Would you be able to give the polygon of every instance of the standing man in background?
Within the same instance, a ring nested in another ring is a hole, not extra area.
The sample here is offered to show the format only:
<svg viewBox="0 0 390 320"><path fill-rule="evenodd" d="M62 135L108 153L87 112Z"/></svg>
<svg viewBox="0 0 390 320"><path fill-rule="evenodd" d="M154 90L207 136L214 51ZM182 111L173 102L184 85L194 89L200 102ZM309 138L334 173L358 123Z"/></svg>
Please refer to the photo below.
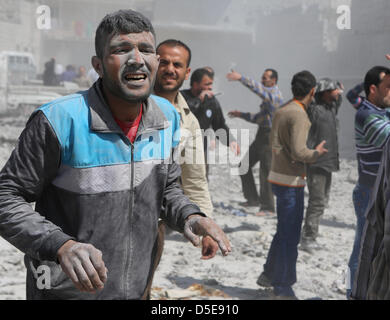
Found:
<svg viewBox="0 0 390 320"><path fill-rule="evenodd" d="M305 163L313 163L328 151L324 148L325 140L314 149L307 148L307 139L311 124L307 114L307 109L314 97L316 84L316 79L309 71L302 71L293 77L292 84L293 100L275 113L271 134L272 152L272 165L269 179L277 200L277 230L272 242L263 271L257 281L257 285L274 288L273 292L276 299L297 299L292 288L297 279L296 274L296 266L298 254L298 246L300 239L304 209Z"/></svg>
<svg viewBox="0 0 390 320"><path fill-rule="evenodd" d="M332 172L336 172L340 170L339 155L338 132L338 123L337 114L342 102L341 91L338 82L326 78L320 80L317 86L315 100L309 107L307 112L312 125L309 133L307 145L310 149L314 149L318 144L325 140L328 152L314 163L307 165L307 185L309 193L308 205L303 230L301 244L301 249L311 253L316 249L320 248L316 240L318 236L320 218L324 215L325 208L328 204L332 180Z"/></svg>
<svg viewBox="0 0 390 320"><path fill-rule="evenodd" d="M223 130L223 136L217 135L216 137L224 144L230 147L236 156L240 154L240 148L236 140L232 135L224 117L221 106L220 105L212 90L213 86L214 76L212 72L204 68L201 68L194 71L191 77L191 83L190 81L191 89L183 90L181 92L193 114L195 115L199 122L200 127L207 133L208 129L211 129L215 132ZM204 146L206 162L206 175L208 176L209 167L207 159L208 147L208 140L204 138Z"/></svg>
<svg viewBox="0 0 390 320"><path fill-rule="evenodd" d="M226 75L229 81L238 81L259 96L262 100L260 107L260 112L255 114L238 111L231 111L228 116L241 118L249 122L258 124L258 130L254 141L251 145L245 157L249 166L249 172L241 174L242 187L244 196L247 201L241 205L246 206L258 206L260 203L260 209L259 216L265 216L275 212L274 199L271 186L267 179L271 168L271 156L270 135L274 113L283 103L283 97L277 85L278 79L278 74L276 70L272 69L266 69L260 83L251 79L245 77L234 71ZM252 167L260 160L260 198L258 194L253 174Z"/></svg>
<svg viewBox="0 0 390 320"><path fill-rule="evenodd" d="M206 215L212 217L213 208L209 193L205 167L203 142L201 129L197 120L190 110L185 100L179 91L184 81L188 79L190 73L191 51L189 47L179 40L169 39L159 44L157 48L157 53L160 57L160 64L157 72L154 90L155 94L165 98L173 104L180 116L181 138L179 149L179 153L182 158L180 162L182 171L181 180L184 192L193 202L197 204Z"/></svg>
<svg viewBox="0 0 390 320"><path fill-rule="evenodd" d="M388 108L390 107L390 69L382 66L377 66L368 71L365 77L364 84L364 89L366 98L360 97L361 101L355 117L355 131L359 178L357 183L353 192L353 200L357 222L354 244L348 265L350 272L350 287L347 291L347 298L350 298L352 292L360 276L355 277L359 261L359 257L362 239L363 230L366 223L366 214L370 199L377 176L384 148L390 138L390 112Z"/></svg>

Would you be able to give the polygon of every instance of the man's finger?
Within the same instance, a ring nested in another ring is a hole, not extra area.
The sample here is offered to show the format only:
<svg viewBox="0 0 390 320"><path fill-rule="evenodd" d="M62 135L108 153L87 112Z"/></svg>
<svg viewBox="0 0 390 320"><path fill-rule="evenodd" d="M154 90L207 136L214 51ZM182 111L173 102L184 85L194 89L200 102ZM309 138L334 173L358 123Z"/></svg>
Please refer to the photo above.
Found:
<svg viewBox="0 0 390 320"><path fill-rule="evenodd" d="M229 252L231 252L231 248L230 243L225 234L221 231L223 233L219 233L217 232L216 234L212 232L211 231L208 235L214 239L218 244L219 247L221 251L224 256L228 255Z"/></svg>
<svg viewBox="0 0 390 320"><path fill-rule="evenodd" d="M74 269L77 276L78 280L81 284L86 292L94 292L94 288L88 276L81 263L82 262L77 262L79 263L74 263Z"/></svg>
<svg viewBox="0 0 390 320"><path fill-rule="evenodd" d="M100 277L97 271L94 266L90 260L84 260L82 263L82 265L87 275L89 280L91 283L93 287L93 289L97 289L98 290L103 289L104 285L104 284L100 279Z"/></svg>
<svg viewBox="0 0 390 320"><path fill-rule="evenodd" d="M105 266L101 251L97 250L94 250L90 257L91 261L99 276L100 280L104 283L106 282L107 278L107 269Z"/></svg>
<svg viewBox="0 0 390 320"><path fill-rule="evenodd" d="M219 247L218 245L211 237L207 236L202 238L202 255L201 259L204 260L209 260L213 258L214 258L217 253Z"/></svg>
<svg viewBox="0 0 390 320"><path fill-rule="evenodd" d="M199 247L200 243L200 237L194 234L188 226L186 225L184 229L184 235L195 247Z"/></svg>
<svg viewBox="0 0 390 320"><path fill-rule="evenodd" d="M83 286L80 282L73 268L73 265L68 261L61 261L61 267L63 271L71 280L77 289L83 292L85 290Z"/></svg>

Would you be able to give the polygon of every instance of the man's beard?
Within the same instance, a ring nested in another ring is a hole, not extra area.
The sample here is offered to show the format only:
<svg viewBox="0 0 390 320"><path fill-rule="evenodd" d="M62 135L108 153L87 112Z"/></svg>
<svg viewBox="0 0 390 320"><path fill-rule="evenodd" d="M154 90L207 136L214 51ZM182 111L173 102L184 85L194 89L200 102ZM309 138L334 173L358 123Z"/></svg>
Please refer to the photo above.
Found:
<svg viewBox="0 0 390 320"><path fill-rule="evenodd" d="M103 76L102 82L103 80L103 83L110 92L112 95L116 96L116 97L131 103L143 102L148 99L150 95L152 92L153 85L151 85L147 91L144 94L140 95L136 95L132 96L127 93L123 87L114 83L115 82L105 80Z"/></svg>
<svg viewBox="0 0 390 320"><path fill-rule="evenodd" d="M168 87L161 85L162 84L158 81L156 81L155 85L156 91L161 92L169 92L169 93L178 91L182 86L184 82L184 78L183 80L179 80L176 86L172 87Z"/></svg>

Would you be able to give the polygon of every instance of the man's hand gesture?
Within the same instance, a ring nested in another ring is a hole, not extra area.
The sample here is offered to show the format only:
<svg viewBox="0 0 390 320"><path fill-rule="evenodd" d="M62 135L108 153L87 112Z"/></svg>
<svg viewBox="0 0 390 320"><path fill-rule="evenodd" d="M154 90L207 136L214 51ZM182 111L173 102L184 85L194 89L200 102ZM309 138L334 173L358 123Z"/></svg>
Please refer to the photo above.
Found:
<svg viewBox="0 0 390 320"><path fill-rule="evenodd" d="M77 289L83 292L95 293L96 291L104 288L104 284L107 279L107 271L102 257L102 253L91 244L80 243L70 240L65 243L58 251L57 256L63 271L72 281Z"/></svg>
<svg viewBox="0 0 390 320"><path fill-rule="evenodd" d="M237 118L241 117L241 113L242 115L241 111L235 110L230 112L229 111L228 116L231 118Z"/></svg>
<svg viewBox="0 0 390 320"><path fill-rule="evenodd" d="M212 91L208 90L205 90L201 92L199 96L199 98L203 104L204 101L206 96L210 99L214 97L214 93Z"/></svg>
<svg viewBox="0 0 390 320"><path fill-rule="evenodd" d="M327 150L324 146L326 143L326 141L323 141L315 148L316 152L317 150L320 156L321 156L328 152L328 148Z"/></svg>
<svg viewBox="0 0 390 320"><path fill-rule="evenodd" d="M184 235L187 239L191 241L193 245L197 247L201 245L201 241L199 236L203 236L203 246L202 251L203 259L210 259L215 256L218 246L225 257L232 251L230 243L225 234L222 230L212 219L208 218L198 215L192 215L188 217L184 227Z"/></svg>
<svg viewBox="0 0 390 320"><path fill-rule="evenodd" d="M243 76L239 73L233 70L231 72L226 75L227 79L230 81L239 81L242 77Z"/></svg>

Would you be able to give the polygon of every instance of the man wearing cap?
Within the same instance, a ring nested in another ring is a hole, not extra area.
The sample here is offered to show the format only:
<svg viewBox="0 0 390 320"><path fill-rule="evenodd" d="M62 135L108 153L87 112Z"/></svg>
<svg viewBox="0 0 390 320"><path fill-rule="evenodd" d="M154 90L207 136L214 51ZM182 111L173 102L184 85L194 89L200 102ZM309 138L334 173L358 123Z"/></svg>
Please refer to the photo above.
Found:
<svg viewBox="0 0 390 320"><path fill-rule="evenodd" d="M309 134L307 145L312 149L324 140L328 142L324 146L328 149L328 153L307 167L307 184L309 192L308 206L306 212L306 216L302 234L301 249L310 253L319 247L316 241L318 235L320 219L328 203L332 177L332 172L339 171L339 162L338 139L337 133L338 125L337 114L342 101L341 92L342 85L339 83L328 78L320 79L317 85L317 91L315 96L315 100L308 109L309 118L312 124Z"/></svg>

